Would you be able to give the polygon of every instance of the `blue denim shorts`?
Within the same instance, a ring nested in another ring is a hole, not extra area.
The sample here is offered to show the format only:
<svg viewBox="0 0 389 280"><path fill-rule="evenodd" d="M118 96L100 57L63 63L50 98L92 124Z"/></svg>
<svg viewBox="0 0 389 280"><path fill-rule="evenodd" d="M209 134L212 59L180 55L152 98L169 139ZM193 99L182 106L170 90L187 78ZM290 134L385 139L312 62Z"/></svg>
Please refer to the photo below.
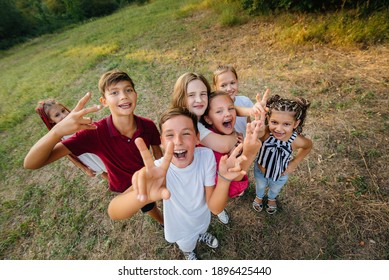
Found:
<svg viewBox="0 0 389 280"><path fill-rule="evenodd" d="M288 175L282 176L276 181L274 181L270 178L265 178L264 175L259 168L257 163L255 163L254 168L254 173L256 188L256 195L257 197L262 199L264 197L266 188L267 187L269 188L268 193L268 198L271 199L276 199L282 188L286 183L288 179Z"/></svg>

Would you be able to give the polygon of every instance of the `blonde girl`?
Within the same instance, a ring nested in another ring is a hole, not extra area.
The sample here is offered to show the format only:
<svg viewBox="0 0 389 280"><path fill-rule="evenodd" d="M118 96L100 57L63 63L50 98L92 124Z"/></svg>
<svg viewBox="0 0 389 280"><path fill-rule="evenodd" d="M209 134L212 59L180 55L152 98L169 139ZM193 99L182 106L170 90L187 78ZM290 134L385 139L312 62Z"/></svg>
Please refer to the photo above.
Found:
<svg viewBox="0 0 389 280"><path fill-rule="evenodd" d="M234 149L237 144L241 141L241 137L235 132L228 135L223 135L213 132L202 124L200 120L208 106L208 98L211 92L211 88L207 80L203 75L196 73L188 72L179 77L174 86L171 103L171 108L178 108L176 107L186 108L197 116L198 120L198 128L200 139L200 144L222 154L227 154ZM226 211L224 210L217 215L219 219L223 224L227 224L229 221L229 217Z"/></svg>
<svg viewBox="0 0 389 280"><path fill-rule="evenodd" d="M238 75L234 67L229 65L221 65L214 71L213 76L213 86L214 90L219 91L223 91L227 93L231 97L233 101L235 106L246 108L252 108L254 105L252 101L247 97L242 95L238 95L239 91L239 86ZM245 136L247 122L250 122L250 117L244 117L238 116L234 127L237 132L242 134Z"/></svg>
<svg viewBox="0 0 389 280"><path fill-rule="evenodd" d="M199 121L208 106L208 97L211 91L211 88L206 78L202 74L188 72L180 76L175 83L171 103L171 107L174 108L178 107L185 108L196 115ZM234 133L230 135L221 135L213 132L207 128L200 122L198 122L198 126L200 137L200 144L220 153L229 153L235 146L239 140L238 134Z"/></svg>

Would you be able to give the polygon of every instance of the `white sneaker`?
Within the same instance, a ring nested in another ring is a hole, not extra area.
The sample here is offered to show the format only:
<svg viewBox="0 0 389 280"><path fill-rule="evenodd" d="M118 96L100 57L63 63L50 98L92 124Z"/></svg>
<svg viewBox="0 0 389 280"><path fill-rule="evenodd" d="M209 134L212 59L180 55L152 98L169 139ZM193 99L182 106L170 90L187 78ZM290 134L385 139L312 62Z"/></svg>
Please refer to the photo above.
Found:
<svg viewBox="0 0 389 280"><path fill-rule="evenodd" d="M205 243L205 244L211 248L217 248L218 246L218 241L215 236L207 232L204 233L199 235L199 239L198 240Z"/></svg>
<svg viewBox="0 0 389 280"><path fill-rule="evenodd" d="M186 260L198 260L196 254L192 251L190 252L183 252L184 255Z"/></svg>
<svg viewBox="0 0 389 280"><path fill-rule="evenodd" d="M228 224L229 220L229 216L227 212L225 211L227 210L223 210L222 212L217 215L217 216L221 223L226 224Z"/></svg>

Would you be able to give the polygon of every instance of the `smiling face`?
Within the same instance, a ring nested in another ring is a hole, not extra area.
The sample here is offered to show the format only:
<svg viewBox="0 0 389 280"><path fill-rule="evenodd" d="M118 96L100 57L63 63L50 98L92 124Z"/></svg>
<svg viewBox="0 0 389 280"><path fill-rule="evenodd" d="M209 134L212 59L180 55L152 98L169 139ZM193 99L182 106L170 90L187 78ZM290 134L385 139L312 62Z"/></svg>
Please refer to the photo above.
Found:
<svg viewBox="0 0 389 280"><path fill-rule="evenodd" d="M238 81L235 75L232 71L227 71L218 75L216 80L215 89L227 92L231 98L235 101L235 96L237 95L238 91Z"/></svg>
<svg viewBox="0 0 389 280"><path fill-rule="evenodd" d="M132 85L129 81L123 80L109 86L105 90L104 97L100 97L100 101L105 107L109 107L112 115L117 116L127 116L133 114L136 106L137 100L137 94Z"/></svg>
<svg viewBox="0 0 389 280"><path fill-rule="evenodd" d="M300 121L295 120L295 114L294 112L282 111L277 111L273 109L270 116L268 117L268 121L269 129L273 136L279 140L284 141L288 141L291 136L292 135L294 130L298 125Z"/></svg>
<svg viewBox="0 0 389 280"><path fill-rule="evenodd" d="M234 127L236 120L236 111L233 102L229 96L223 94L215 97L210 100L210 106L208 114L204 118L207 123L214 129L216 133L228 135L234 132Z"/></svg>
<svg viewBox="0 0 389 280"><path fill-rule="evenodd" d="M63 120L69 113L62 105L58 104L55 104L51 106L47 113L48 117L49 117L50 121L56 124Z"/></svg>
<svg viewBox="0 0 389 280"><path fill-rule="evenodd" d="M174 143L174 152L172 162L176 167L180 168L184 168L188 166L193 162L194 156L195 147L199 142L198 134L197 136L192 120L188 117L183 115L179 115L171 118L167 120L162 124L161 129L162 127L161 140L162 145L166 150L167 143L172 142Z"/></svg>
<svg viewBox="0 0 389 280"><path fill-rule="evenodd" d="M198 118L199 119L204 113L208 105L208 94L206 85L200 80L196 79L189 82L187 86L187 102L186 106L190 112L194 113Z"/></svg>

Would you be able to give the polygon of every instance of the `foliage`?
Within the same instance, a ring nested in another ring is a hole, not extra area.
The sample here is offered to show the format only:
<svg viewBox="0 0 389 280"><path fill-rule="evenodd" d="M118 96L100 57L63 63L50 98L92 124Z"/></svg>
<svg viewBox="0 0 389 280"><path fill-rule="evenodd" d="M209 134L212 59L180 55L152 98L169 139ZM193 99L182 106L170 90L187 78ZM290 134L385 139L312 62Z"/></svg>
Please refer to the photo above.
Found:
<svg viewBox="0 0 389 280"><path fill-rule="evenodd" d="M1 0L0 3L1 7L0 12L0 41L3 41L5 39L14 39L21 35L26 34L30 30L27 18L23 17L22 13L16 6L14 1L10 0Z"/></svg>
<svg viewBox="0 0 389 280"><path fill-rule="evenodd" d="M0 0L0 4L2 8L0 11L0 49L4 49L26 38L53 32L68 25L82 21L89 18L98 17L110 14L119 8L132 3L143 4L148 0Z"/></svg>
<svg viewBox="0 0 389 280"><path fill-rule="evenodd" d="M388 7L388 0L373 0L369 1L363 0L240 0L243 8L247 10L252 14L267 13L274 11L282 11L287 10L305 12L320 12L333 11L347 9L358 9L360 13L366 15L378 10L384 9Z"/></svg>

